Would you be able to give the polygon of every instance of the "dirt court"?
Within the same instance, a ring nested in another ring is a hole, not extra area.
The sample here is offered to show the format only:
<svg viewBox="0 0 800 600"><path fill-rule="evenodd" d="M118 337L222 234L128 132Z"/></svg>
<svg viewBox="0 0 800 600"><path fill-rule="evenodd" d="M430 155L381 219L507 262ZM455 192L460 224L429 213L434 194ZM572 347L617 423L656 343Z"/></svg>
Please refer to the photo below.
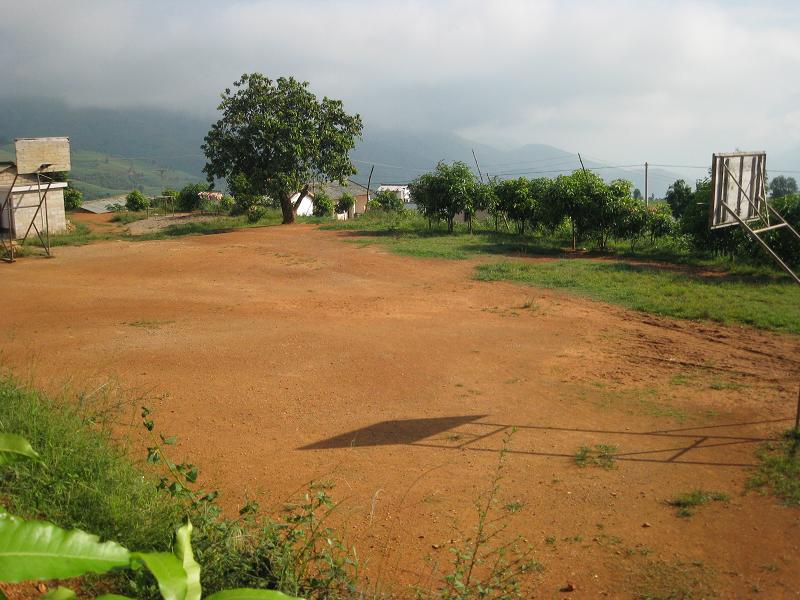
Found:
<svg viewBox="0 0 800 600"><path fill-rule="evenodd" d="M0 264L3 307L0 311L0 362L21 377L49 390L97 385L109 380L146 399L162 432L179 436L178 450L202 468L204 486L220 489L223 506L232 509L253 498L272 508L312 480L335 483L332 495L341 502L337 523L364 563L369 586L401 598L414 597L407 585L431 586L429 561L449 561L448 546L470 532L476 518L473 502L490 484L505 436L512 432L497 510L532 546L544 570L525 580L528 597L623 598L676 591L675 597L792 598L800 596L800 510L784 507L774 498L743 492L761 442L790 427L796 393L800 338L745 329L662 319L548 290L471 280L475 262L406 258L345 242L348 235L299 224L153 242L110 242L56 250L54 259L24 258L12 265ZM729 494L731 500L702 506L688 519L664 502L674 496L700 487ZM616 445L618 454L612 469L577 465L573 457L581 446ZM559 592L569 582L576 590Z"/></svg>

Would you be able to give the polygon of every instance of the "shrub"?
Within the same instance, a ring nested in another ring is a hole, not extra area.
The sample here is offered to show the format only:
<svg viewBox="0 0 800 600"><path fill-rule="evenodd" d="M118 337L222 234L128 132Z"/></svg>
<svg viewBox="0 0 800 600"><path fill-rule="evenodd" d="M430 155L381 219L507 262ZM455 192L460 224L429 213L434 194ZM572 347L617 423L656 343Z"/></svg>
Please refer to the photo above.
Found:
<svg viewBox="0 0 800 600"><path fill-rule="evenodd" d="M235 202L233 197L229 195L224 195L222 199L220 200L219 205L219 209L226 213L230 213L233 208Z"/></svg>
<svg viewBox="0 0 800 600"><path fill-rule="evenodd" d="M210 190L210 185L206 183L196 183L194 184L189 184L182 188L178 194L178 206L180 210L188 212L196 210L200 207L201 200L198 193Z"/></svg>
<svg viewBox="0 0 800 600"><path fill-rule="evenodd" d="M267 210L265 206L258 204L256 204L249 207L246 212L247 216L248 223L256 223L266 216Z"/></svg>
<svg viewBox="0 0 800 600"><path fill-rule="evenodd" d="M83 195L81 191L71 187L67 187L64 191L64 205L66 210L74 210L81 207L83 200Z"/></svg>
<svg viewBox="0 0 800 600"><path fill-rule="evenodd" d="M146 210L150 206L149 200L143 193L138 190L134 190L126 196L126 209L132 211L139 211Z"/></svg>
<svg viewBox="0 0 800 600"><path fill-rule="evenodd" d="M348 213L355 205L355 201L352 195L348 193L344 193L339 199L336 205L336 213L340 214L344 213Z"/></svg>
<svg viewBox="0 0 800 600"><path fill-rule="evenodd" d="M330 197L323 191L318 191L313 198L313 215L319 217L327 217L332 215L334 210L334 204Z"/></svg>
<svg viewBox="0 0 800 600"><path fill-rule="evenodd" d="M398 212L404 210L403 201L397 193L387 190L383 190L376 193L372 200L370 200L370 208L377 208L389 212Z"/></svg>

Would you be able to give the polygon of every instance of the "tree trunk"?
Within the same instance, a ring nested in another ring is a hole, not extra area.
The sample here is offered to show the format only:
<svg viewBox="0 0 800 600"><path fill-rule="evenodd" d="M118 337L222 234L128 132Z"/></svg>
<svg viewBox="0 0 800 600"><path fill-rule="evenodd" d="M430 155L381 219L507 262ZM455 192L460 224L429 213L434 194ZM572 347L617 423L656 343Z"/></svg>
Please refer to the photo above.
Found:
<svg viewBox="0 0 800 600"><path fill-rule="evenodd" d="M291 224L295 223L298 208L309 192L309 186L306 185L300 190L298 198L293 204L291 201L291 196L284 196L281 200L281 208L283 216L282 224Z"/></svg>
<svg viewBox="0 0 800 600"><path fill-rule="evenodd" d="M296 210L292 202L290 197L281 197L281 207L283 218L282 224L292 224L295 222L296 214Z"/></svg>
<svg viewBox="0 0 800 600"><path fill-rule="evenodd" d="M575 223L573 217L569 220L571 221L572 239L572 251L576 251L576 240Z"/></svg>

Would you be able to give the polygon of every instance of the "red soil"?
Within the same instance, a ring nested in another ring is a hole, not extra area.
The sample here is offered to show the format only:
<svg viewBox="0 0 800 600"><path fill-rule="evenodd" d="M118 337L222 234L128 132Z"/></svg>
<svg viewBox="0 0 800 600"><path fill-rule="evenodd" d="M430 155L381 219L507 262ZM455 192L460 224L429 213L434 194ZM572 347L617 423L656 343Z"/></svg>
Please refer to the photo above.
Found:
<svg viewBox="0 0 800 600"><path fill-rule="evenodd" d="M55 250L55 259L26 258L0 268L4 299L0 315L0 357L17 375L51 391L68 382L85 389L112 379L152 407L160 431L179 436L178 451L203 468L203 485L220 489L222 505L231 510L251 498L273 508L312 479L334 482L333 496L343 501L336 524L358 551L371 587L399 597L412 597L408 584L432 585L426 556L444 564L449 544L469 534L476 518L473 501L490 483L505 435L512 431L498 509L510 528L531 543L544 570L524 581L529 597L621 598L701 584L696 596L796 598L800 589L800 510L785 507L772 497L743 493L759 443L788 428L797 390L798 338L741 328L668 320L536 288L471 280L475 261L420 260L395 256L373 246L359 248L309 225L245 230L219 235L140 243L115 242ZM730 494L731 501L701 506L692 518L679 518L665 500L699 487ZM573 456L581 445L616 444L619 454L614 469L576 466ZM559 594L568 581L576 591Z"/></svg>

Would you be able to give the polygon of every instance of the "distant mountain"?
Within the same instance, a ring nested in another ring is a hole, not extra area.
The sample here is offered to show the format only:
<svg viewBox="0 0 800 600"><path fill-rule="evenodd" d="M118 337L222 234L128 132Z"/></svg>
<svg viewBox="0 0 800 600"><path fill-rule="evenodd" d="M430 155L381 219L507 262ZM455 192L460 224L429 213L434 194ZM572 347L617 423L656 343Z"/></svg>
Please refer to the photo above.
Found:
<svg viewBox="0 0 800 600"><path fill-rule="evenodd" d="M73 153L73 180L90 197L116 194L138 187L151 194L165 187L178 187L190 181L204 180L202 169L205 162L200 145L210 126L210 120L171 111L152 109L109 109L69 106L65 102L53 99L0 97L0 153L15 137L67 135L71 138ZM372 184L409 182L421 174L434 168L437 162L460 160L474 167L473 149L483 174L502 178L550 176L569 173L580 167L576 153L543 144L532 144L511 150L503 150L470 141L449 132L381 130L367 126L363 139L351 154L359 173L353 178L366 185L373 164ZM584 160L585 167L595 169L606 180L621 178L630 180L644 193L644 168L640 167L631 169L609 168L604 163ZM681 176L670 171L650 169L650 191L661 198L668 186Z"/></svg>
<svg viewBox="0 0 800 600"><path fill-rule="evenodd" d="M521 177L555 177L561 174L569 174L581 167L577 154L544 144L530 144L511 150L502 150L482 144L469 141L454 134L443 132L413 132L374 130L365 132L364 139L356 148L351 155L359 171L355 178L359 183L366 184L371 166L375 165L371 183L405 183L434 168L437 162L459 160L465 162L476 170L475 162L476 157L482 174L503 179ZM597 169L597 173L606 180L625 179L633 182L634 186L644 193L644 165L630 168L611 168L605 163L583 159L586 169ZM651 168L649 172L649 192L661 198L669 185L683 176L667 170Z"/></svg>

